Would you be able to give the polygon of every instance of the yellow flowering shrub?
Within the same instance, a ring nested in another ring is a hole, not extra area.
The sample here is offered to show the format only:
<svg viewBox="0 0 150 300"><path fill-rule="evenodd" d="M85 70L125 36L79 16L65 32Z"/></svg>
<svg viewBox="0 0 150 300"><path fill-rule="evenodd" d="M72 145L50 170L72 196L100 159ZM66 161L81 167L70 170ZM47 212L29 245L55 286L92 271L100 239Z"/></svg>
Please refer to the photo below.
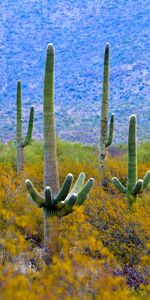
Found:
<svg viewBox="0 0 150 300"><path fill-rule="evenodd" d="M63 149L59 148L59 165L60 183L64 180L67 173L73 173L75 180L81 171L85 172L88 178L92 176L95 180L95 184L85 205L59 221L57 251L53 257L52 262L48 267L44 262L43 227L42 211L31 203L28 198L24 183L27 177L33 181L39 192L43 190L43 171L42 148L36 151L38 157L31 166L30 159L34 157L34 152L31 157L28 149L25 168L21 175L17 175L13 164L4 161L0 163L1 170L0 177L0 300L7 300L13 299L18 300L64 300L68 299L77 300L114 300L145 300L149 299L150 289L150 188L144 194L140 195L131 212L127 211L126 201L124 195L120 194L111 183L111 177L116 176L126 182L127 166L124 154L118 161L118 157L109 157L106 163L106 169L103 173L99 174L95 151L91 149L88 155L89 148L81 147L79 152L81 156L77 158L77 154L72 151L77 151L77 146L70 145L70 155ZM146 171L150 168L150 164L139 162L139 177L143 177ZM59 142L61 146L65 147L65 143ZM85 148L85 160L83 152Z"/></svg>

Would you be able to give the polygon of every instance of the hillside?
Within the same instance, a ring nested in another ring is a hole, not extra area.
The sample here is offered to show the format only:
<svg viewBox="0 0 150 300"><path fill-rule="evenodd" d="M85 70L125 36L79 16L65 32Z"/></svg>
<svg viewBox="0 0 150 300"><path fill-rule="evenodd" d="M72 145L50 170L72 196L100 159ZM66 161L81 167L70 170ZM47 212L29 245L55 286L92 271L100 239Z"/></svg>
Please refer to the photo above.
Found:
<svg viewBox="0 0 150 300"><path fill-rule="evenodd" d="M23 87L24 118L27 123L30 104L35 104L36 115L34 137L40 139L42 131L43 74L44 70L45 50L49 42L54 43L56 51L55 94L57 128L58 136L67 140L98 144L99 140L99 118L104 48L106 41L110 42L111 51L110 72L110 112L116 112L115 142L126 142L126 130L129 116L133 113L137 114L138 120L138 135L141 141L150 137L150 125L149 110L150 104L149 93L150 81L149 77L150 69L149 50L150 46L149 41L149 23L150 5L149 0L131 0L81 1L66 0L62 2L57 0L53 1L26 1L1 0L0 36L0 61L1 65L0 76L0 140L7 141L15 136L15 110L16 84L18 79L22 79Z"/></svg>
<svg viewBox="0 0 150 300"><path fill-rule="evenodd" d="M12 299L21 300L62 299L114 300L145 300L149 299L150 276L149 271L150 261L149 257L150 245L150 188L140 196L132 211L128 211L124 195L120 194L111 183L111 178L116 175L125 184L127 172L126 149L120 145L110 151L105 172L99 176L98 168L97 149L92 146L85 146L80 144L68 143L58 140L58 152L60 180L62 183L67 173L73 173L75 180L81 171L86 172L86 178L95 177L95 184L83 208L79 208L71 214L63 218L59 226L59 235L58 248L59 252L54 255L51 265L47 267L43 260L43 226L41 210L36 207L28 200L24 182L26 178L31 178L38 190L42 190L43 182L43 146L41 142L35 141L25 149L25 169L19 177L16 173L15 154L15 146L12 141L7 145L0 144L0 196L0 228L1 232L0 243L0 290L1 300ZM138 169L140 179L150 167L150 143L139 145L138 154Z"/></svg>

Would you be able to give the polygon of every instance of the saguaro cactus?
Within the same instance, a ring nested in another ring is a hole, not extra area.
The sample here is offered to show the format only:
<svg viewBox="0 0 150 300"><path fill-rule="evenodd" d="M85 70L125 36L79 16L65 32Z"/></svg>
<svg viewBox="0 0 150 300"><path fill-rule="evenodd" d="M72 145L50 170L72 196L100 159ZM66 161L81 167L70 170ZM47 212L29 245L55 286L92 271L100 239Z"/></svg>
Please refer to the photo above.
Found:
<svg viewBox="0 0 150 300"><path fill-rule="evenodd" d="M46 58L45 68L44 83L44 90L43 113L43 122L44 128L43 132L44 140L44 180L43 178L44 184L44 188L50 186L53 191L54 195L58 193L59 187L59 177L58 168L57 153L56 136L55 123L54 100L54 46L51 44L49 44L47 49ZM44 223L50 224L43 227L48 227L52 230L49 230L49 238L51 241L50 249L52 253L55 251L56 245L58 221L56 218L51 218L48 223L44 218Z"/></svg>
<svg viewBox="0 0 150 300"><path fill-rule="evenodd" d="M88 193L94 182L93 177L83 186L85 175L84 173L81 173L71 191L69 192L73 177L72 174L68 174L60 191L59 190L59 183L57 162L56 145L55 121L54 118L54 48L52 44L49 44L47 49L45 69L44 86L44 104L43 108L44 126L44 192L44 196L41 196L35 189L32 183L28 178L26 181L26 186L28 191L30 195L30 200L37 204L37 206L43 208L44 228L44 238L45 246L49 245L48 246L50 252L50 256L56 251L57 229L57 217L62 217L72 212L75 205L81 205L86 199Z"/></svg>
<svg viewBox="0 0 150 300"><path fill-rule="evenodd" d="M130 118L129 124L128 145L128 172L127 185L126 189L125 187L116 177L112 178L112 181L118 190L123 193L126 194L127 203L130 208L135 202L137 198L137 195L142 193L145 188L147 188L148 185L150 181L150 172L149 170L141 181L141 179L137 180L137 152L136 131L136 117L137 116L133 115Z"/></svg>
<svg viewBox="0 0 150 300"><path fill-rule="evenodd" d="M104 66L103 81L102 96L101 115L101 121L100 140L100 168L101 170L104 166L104 161L107 153L107 149L111 144L113 139L114 127L114 114L111 115L111 117L109 129L109 134L108 131L108 116L109 102L108 97L109 99L109 44L107 43L106 45L104 57Z"/></svg>
<svg viewBox="0 0 150 300"><path fill-rule="evenodd" d="M16 132L17 150L17 171L18 173L22 171L23 170L24 162L23 150L25 146L26 146L30 143L32 136L33 125L34 117L34 108L35 107L31 106L29 120L28 125L28 129L27 134L25 138L23 138L22 133L22 94L21 81L18 81L17 84L17 99L16 103L17 107L17 117Z"/></svg>
<svg viewBox="0 0 150 300"><path fill-rule="evenodd" d="M90 178L84 186L85 174L81 172L76 182L69 192L72 182L73 178L73 174L68 174L58 194L54 195L50 186L46 186L44 190L44 196L41 196L36 190L30 180L26 180L26 186L28 191L30 195L29 197L31 201L35 203L38 207L43 209L44 227L44 239L45 245L50 244L50 249L52 255L55 251L54 247L55 243L54 236L56 237L53 232L54 228L51 228L51 224L46 220L55 216L62 217L68 215L74 210L75 206L79 206L83 204L86 199L89 192L94 182L94 178Z"/></svg>

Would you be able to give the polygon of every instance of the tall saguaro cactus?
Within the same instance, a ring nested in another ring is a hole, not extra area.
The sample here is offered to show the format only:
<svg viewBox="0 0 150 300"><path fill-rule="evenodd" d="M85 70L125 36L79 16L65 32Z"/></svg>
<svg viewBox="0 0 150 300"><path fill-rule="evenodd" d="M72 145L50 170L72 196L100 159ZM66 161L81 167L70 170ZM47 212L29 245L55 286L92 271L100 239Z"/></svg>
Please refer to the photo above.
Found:
<svg viewBox="0 0 150 300"><path fill-rule="evenodd" d="M136 117L137 116L133 115L130 118L129 124L128 145L128 172L127 185L126 189L125 187L116 177L112 178L112 181L118 190L123 193L126 194L127 203L130 208L135 202L137 198L137 195L142 193L145 188L147 188L148 185L150 181L150 172L149 170L141 181L141 179L137 180L137 152L136 131Z"/></svg>
<svg viewBox="0 0 150 300"><path fill-rule="evenodd" d="M29 120L28 125L28 129L27 134L25 138L23 138L22 133L22 94L21 81L18 81L17 84L17 99L16 103L17 107L17 117L16 132L17 150L17 172L19 173L23 170L24 162L23 150L25 146L26 146L30 143L32 136L33 125L34 119L34 108L35 107L31 106Z"/></svg>
<svg viewBox="0 0 150 300"><path fill-rule="evenodd" d="M58 167L57 163L56 142L55 122L54 107L54 48L52 44L49 44L47 49L46 60L45 68L44 87L44 102L43 106L44 128L44 187L48 186L52 186L51 187L54 193L57 193L59 189L59 184Z"/></svg>
<svg viewBox="0 0 150 300"><path fill-rule="evenodd" d="M44 128L43 132L44 138L44 188L50 186L54 194L57 194L59 189L59 175L58 170L57 153L56 136L55 123L54 100L54 48L52 44L49 44L47 49L46 58L45 68L44 83L44 90L43 113L43 122ZM50 219L49 222L44 216L44 228L49 227L49 239L51 239L51 245L50 250L52 254L55 251L57 234L58 220L55 218Z"/></svg>
<svg viewBox="0 0 150 300"><path fill-rule="evenodd" d="M45 246L48 246L50 253L50 257L54 254L56 250L57 230L57 217L62 217L72 212L75 206L75 205L80 206L85 201L94 181L93 177L83 186L85 175L83 172L80 174L75 184L70 192L70 189L72 182L73 177L72 174L68 174L61 189L59 190L59 182L57 161L56 144L55 122L54 117L54 48L52 44L49 44L47 49L45 69L44 86L44 103L43 107L44 129L44 192L44 196L42 196L37 192L32 183L28 178L26 181L26 186L28 191L30 195L29 197L38 207L43 209L44 231L44 240Z"/></svg>
<svg viewBox="0 0 150 300"><path fill-rule="evenodd" d="M101 170L104 166L104 161L107 153L107 149L111 144L113 139L114 127L114 114L111 115L111 117L109 129L109 134L108 131L108 119L109 99L109 51L109 44L107 43L106 45L104 57L104 65L103 82L102 95L101 114L101 121L100 140L100 168Z"/></svg>

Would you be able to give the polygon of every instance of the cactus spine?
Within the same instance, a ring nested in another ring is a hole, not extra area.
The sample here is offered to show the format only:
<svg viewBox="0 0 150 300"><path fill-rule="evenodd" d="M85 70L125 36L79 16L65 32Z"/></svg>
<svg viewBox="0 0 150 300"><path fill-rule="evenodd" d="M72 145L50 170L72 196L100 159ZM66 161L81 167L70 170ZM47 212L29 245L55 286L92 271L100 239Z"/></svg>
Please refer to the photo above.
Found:
<svg viewBox="0 0 150 300"><path fill-rule="evenodd" d="M137 152L136 131L136 117L137 116L133 115L130 118L129 124L128 145L128 170L127 187L125 188L120 181L116 177L112 178L112 181L118 190L123 193L127 195L126 196L128 207L131 207L137 199L137 195L142 193L145 188L147 188L148 185L150 181L150 172L149 170L141 181L141 179L137 180Z"/></svg>
<svg viewBox="0 0 150 300"><path fill-rule="evenodd" d="M80 206L85 201L94 181L92 177L83 187L85 176L83 172L80 174L76 182L71 191L70 190L73 178L72 174L68 174L60 191L59 191L58 165L57 167L56 140L55 126L54 113L54 48L52 44L49 44L47 49L45 69L44 86L44 103L43 107L44 127L44 192L44 196L42 196L37 192L32 183L28 178L26 181L26 186L30 196L29 197L31 201L35 203L38 207L43 209L44 229L44 242L45 246L49 248L49 259L54 254L56 250L57 230L57 217L62 217L72 212L75 205Z"/></svg>
<svg viewBox="0 0 150 300"><path fill-rule="evenodd" d="M30 143L32 136L33 125L34 119L34 108L35 107L31 106L29 120L28 125L28 129L27 134L25 138L22 137L22 94L21 81L18 81L17 84L17 99L16 103L17 107L17 118L16 131L17 149L17 172L19 173L23 170L24 162L23 150L25 146L26 146Z"/></svg>
<svg viewBox="0 0 150 300"><path fill-rule="evenodd" d="M114 127L114 114L111 115L111 117L109 129L109 134L108 131L108 118L109 100L108 102L109 94L109 44L107 43L106 45L104 57L104 66L103 81L102 96L101 115L101 121L100 140L100 168L101 170L104 166L104 161L107 153L107 149L111 144L113 139Z"/></svg>

